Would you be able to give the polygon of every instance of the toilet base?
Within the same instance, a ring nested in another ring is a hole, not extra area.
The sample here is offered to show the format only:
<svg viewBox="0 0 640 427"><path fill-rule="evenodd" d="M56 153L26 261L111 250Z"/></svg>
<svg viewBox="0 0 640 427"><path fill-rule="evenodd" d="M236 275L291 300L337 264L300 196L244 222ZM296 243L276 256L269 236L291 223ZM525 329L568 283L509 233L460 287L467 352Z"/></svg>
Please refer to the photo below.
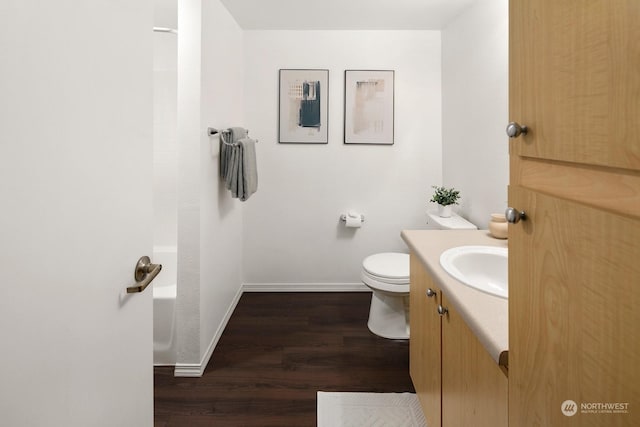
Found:
<svg viewBox="0 0 640 427"><path fill-rule="evenodd" d="M409 339L408 295L402 294L393 295L373 290L368 321L367 325L370 331L379 336L390 339Z"/></svg>

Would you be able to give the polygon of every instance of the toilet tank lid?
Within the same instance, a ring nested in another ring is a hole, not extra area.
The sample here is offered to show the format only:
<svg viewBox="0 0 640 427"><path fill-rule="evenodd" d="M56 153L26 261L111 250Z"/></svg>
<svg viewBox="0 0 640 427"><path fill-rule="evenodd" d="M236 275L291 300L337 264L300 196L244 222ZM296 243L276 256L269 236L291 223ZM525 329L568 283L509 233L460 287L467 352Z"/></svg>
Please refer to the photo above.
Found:
<svg viewBox="0 0 640 427"><path fill-rule="evenodd" d="M435 212L428 212L430 219L437 225L438 229L444 230L453 229L468 229L476 230L478 226L476 226L467 220L453 212L451 217L441 217Z"/></svg>
<svg viewBox="0 0 640 427"><path fill-rule="evenodd" d="M363 262L363 269L373 275L380 277L394 279L405 278L409 277L410 266L409 255L405 253L387 252L389 253L380 253L368 256Z"/></svg>

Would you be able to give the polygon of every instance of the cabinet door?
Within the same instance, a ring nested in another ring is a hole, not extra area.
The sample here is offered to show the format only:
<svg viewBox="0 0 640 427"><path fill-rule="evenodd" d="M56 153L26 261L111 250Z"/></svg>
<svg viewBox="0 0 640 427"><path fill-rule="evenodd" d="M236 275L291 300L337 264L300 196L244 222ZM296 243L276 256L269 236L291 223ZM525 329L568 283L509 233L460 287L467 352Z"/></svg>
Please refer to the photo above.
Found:
<svg viewBox="0 0 640 427"><path fill-rule="evenodd" d="M442 322L442 427L470 426L506 427L508 422L508 378L478 340L463 320L451 306L443 294L442 305L449 311L444 316Z"/></svg>
<svg viewBox="0 0 640 427"><path fill-rule="evenodd" d="M510 204L526 211L527 219L509 227L509 421L512 426L544 425L607 426L640 426L640 277L640 220L611 213L511 185L509 192ZM628 414L581 413L580 403L628 403ZM569 418L562 414L561 405L568 400L576 402L577 413Z"/></svg>
<svg viewBox="0 0 640 427"><path fill-rule="evenodd" d="M410 264L410 374L424 413L428 426L441 426L441 319L437 312L437 307L440 301L440 293L418 258L415 254L411 253ZM436 293L432 297L427 296L428 288Z"/></svg>
<svg viewBox="0 0 640 427"><path fill-rule="evenodd" d="M511 0L510 5L510 119L530 127L530 132L511 141L511 153L523 156L640 170L640 103L637 98L640 91L640 57L638 45L640 38L640 8L637 0L594 0L586 2L549 0Z"/></svg>

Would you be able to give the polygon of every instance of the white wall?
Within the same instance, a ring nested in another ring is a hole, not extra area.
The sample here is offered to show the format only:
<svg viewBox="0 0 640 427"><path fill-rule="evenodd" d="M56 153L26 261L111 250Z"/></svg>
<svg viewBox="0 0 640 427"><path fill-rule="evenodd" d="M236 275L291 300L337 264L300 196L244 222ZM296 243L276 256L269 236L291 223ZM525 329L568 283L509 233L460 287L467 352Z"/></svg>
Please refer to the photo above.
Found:
<svg viewBox="0 0 640 427"><path fill-rule="evenodd" d="M440 33L436 31L245 31L245 97L246 123L252 137L258 138L259 191L247 201L244 210L244 256L243 271L245 283L292 283L339 284L360 283L359 272L362 259L370 254L383 251L407 251L399 235L402 229L424 227L430 186L441 183L441 70ZM395 69L395 146L343 145L344 69ZM278 144L278 70L287 68L329 68L329 143L325 145ZM338 217L349 209L359 210L367 218L361 229L345 229Z"/></svg>
<svg viewBox="0 0 640 427"><path fill-rule="evenodd" d="M232 199L221 186L218 176L218 143L206 135L207 126L224 127L243 122L242 31L218 0L181 0L179 4L178 103L179 166L178 179L178 280L177 321L178 349L176 375L198 375L202 371L239 295L241 283L242 203Z"/></svg>
<svg viewBox="0 0 640 427"><path fill-rule="evenodd" d="M201 319L201 351L206 351L212 340L220 335L230 309L234 307L234 299L238 297L241 283L242 249L242 202L232 198L219 179L219 143L217 137L211 139L202 132L200 148L201 254L201 290L200 297ZM203 131L208 127L224 128L244 123L243 98L243 32L218 0L203 2L202 17L202 75L201 124Z"/></svg>
<svg viewBox="0 0 640 427"><path fill-rule="evenodd" d="M481 228L487 228L491 212L504 212L506 207L508 176L508 145L504 130L508 121L508 0L478 0L445 28L442 35L443 185L455 187L461 191L462 199L458 211Z"/></svg>
<svg viewBox="0 0 640 427"><path fill-rule="evenodd" d="M434 184L457 185L463 192L462 212L484 227L490 212L504 210L508 166L504 128L507 107L506 0L475 6L458 18L442 33L435 31L242 31L219 1L181 0L179 18L179 141L178 214L179 263L178 310L179 369L202 369L236 301L241 283L252 285L312 284L317 289L345 289L360 283L359 270L363 257L379 251L407 251L399 236L401 229L425 227L425 214ZM395 69L395 144L391 146L343 145L344 69ZM285 68L328 68L330 72L329 99L329 143L325 145L278 144L278 70ZM218 140L206 137L206 127L246 126L258 142L259 190L245 204L231 198L218 179ZM363 227L357 230L345 229L338 216L349 209L357 209L367 217ZM447 132L443 148L443 125Z"/></svg>

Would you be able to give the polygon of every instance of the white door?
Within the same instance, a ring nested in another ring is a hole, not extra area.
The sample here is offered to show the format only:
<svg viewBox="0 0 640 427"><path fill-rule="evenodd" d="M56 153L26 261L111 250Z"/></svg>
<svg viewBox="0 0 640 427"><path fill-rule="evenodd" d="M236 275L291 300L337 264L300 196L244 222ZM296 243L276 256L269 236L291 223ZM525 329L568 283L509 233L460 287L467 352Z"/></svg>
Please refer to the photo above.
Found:
<svg viewBox="0 0 640 427"><path fill-rule="evenodd" d="M134 283L133 270L138 257L151 254L152 100L152 4L145 0L1 0L0 5L0 219L0 426L150 426L153 422L152 319L152 288L140 294L125 295L125 288Z"/></svg>

